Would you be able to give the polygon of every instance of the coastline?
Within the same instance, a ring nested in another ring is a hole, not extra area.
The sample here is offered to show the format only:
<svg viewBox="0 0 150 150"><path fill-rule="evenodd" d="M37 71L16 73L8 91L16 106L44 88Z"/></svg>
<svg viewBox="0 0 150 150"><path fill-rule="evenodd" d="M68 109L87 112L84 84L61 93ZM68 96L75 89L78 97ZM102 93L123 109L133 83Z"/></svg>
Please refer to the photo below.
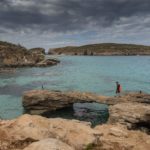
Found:
<svg viewBox="0 0 150 150"><path fill-rule="evenodd" d="M78 98L85 102L88 101L88 97L94 101L104 102L110 104L109 109L110 114L109 119L107 123L102 125L98 125L92 129L90 123L76 120L69 119L53 118L54 119L42 117L38 115L29 115L25 114L15 119L9 120L0 120L0 136L0 143L0 147L4 150L37 150L38 147L44 148L44 150L48 150L51 148L57 147L57 149L66 150L90 150L95 150L102 149L108 150L113 149L118 150L122 149L133 150L148 150L150 145L150 137L149 126L150 120L149 116L150 110L149 103L150 105L150 94L140 93L129 93L120 97L106 97L93 94L83 93L78 93L74 92L72 96L68 93L63 93L62 95L58 92L49 92L41 90L43 91L30 91L24 94L26 95L23 100L23 102L25 98L26 103L31 103L32 107L29 108L34 110L34 102L36 107L40 106L42 107L38 100L46 102L45 108L48 103L48 99L54 100L54 102L61 97L63 99L65 95L69 98L64 101L66 103L70 103L70 99L74 99L73 102ZM142 128L145 127L147 127L147 129Z"/></svg>

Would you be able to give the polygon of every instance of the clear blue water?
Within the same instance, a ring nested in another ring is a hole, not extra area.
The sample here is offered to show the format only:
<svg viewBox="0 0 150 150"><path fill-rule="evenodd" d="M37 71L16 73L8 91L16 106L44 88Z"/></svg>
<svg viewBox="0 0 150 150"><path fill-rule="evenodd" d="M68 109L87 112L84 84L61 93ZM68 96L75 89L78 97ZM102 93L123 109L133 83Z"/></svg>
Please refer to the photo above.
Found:
<svg viewBox="0 0 150 150"><path fill-rule="evenodd" d="M56 66L44 68L26 68L18 69L15 73L11 74L0 74L0 117L5 119L12 118L16 117L22 114L23 110L21 101L21 97L24 91L35 89L41 89L43 84L45 89L56 90L65 90L63 91L69 90L88 91L93 92L104 95L115 95L115 82L118 81L120 82L122 86L124 91L137 91L141 90L146 92L150 92L150 57L148 56L88 56L61 56L57 58L61 60L61 63Z"/></svg>

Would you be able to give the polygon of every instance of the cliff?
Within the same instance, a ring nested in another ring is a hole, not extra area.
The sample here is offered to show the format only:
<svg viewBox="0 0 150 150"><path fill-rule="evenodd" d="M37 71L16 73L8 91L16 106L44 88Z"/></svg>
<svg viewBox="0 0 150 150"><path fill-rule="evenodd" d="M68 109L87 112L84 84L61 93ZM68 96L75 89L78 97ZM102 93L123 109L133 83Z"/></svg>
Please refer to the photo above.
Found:
<svg viewBox="0 0 150 150"><path fill-rule="evenodd" d="M40 47L36 48L29 49L30 52L38 54L36 53L41 54L45 55L45 49L43 48L38 48Z"/></svg>
<svg viewBox="0 0 150 150"><path fill-rule="evenodd" d="M45 60L44 49L38 48L29 50L24 47L20 45L16 45L11 43L5 42L0 41L0 68L7 68L18 67L35 66L41 66L52 65L57 64L56 60L53 61L52 59L48 60Z"/></svg>
<svg viewBox="0 0 150 150"><path fill-rule="evenodd" d="M103 43L101 44L95 44L80 46L79 47L71 46L59 48L49 49L49 50L48 54L52 55L53 54L57 54L57 55L61 54L70 55L102 55L106 56L113 55L146 55L150 55L150 46L137 45L131 44L125 44L107 43Z"/></svg>

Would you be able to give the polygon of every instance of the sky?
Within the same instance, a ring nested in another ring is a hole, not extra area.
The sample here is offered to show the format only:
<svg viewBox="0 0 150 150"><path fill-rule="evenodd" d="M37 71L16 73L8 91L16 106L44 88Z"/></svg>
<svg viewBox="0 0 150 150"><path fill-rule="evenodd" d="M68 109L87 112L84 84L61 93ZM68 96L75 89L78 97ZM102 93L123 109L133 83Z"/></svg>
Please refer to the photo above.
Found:
<svg viewBox="0 0 150 150"><path fill-rule="evenodd" d="M146 45L150 45L150 0L0 0L0 40L20 44L28 48L38 47L42 47L46 49L57 47L72 46L76 46L88 44L101 43L129 43Z"/></svg>

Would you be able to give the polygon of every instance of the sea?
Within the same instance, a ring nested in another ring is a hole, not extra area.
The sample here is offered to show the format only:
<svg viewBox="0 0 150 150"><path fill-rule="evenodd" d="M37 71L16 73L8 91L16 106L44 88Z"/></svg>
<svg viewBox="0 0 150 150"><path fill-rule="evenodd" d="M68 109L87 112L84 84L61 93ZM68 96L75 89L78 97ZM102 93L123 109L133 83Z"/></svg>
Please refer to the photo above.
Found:
<svg viewBox="0 0 150 150"><path fill-rule="evenodd" d="M116 81L121 83L123 92L134 91L141 91L145 92L150 93L150 56L66 56L60 55L62 56L47 56L48 58L51 57L58 59L61 61L58 65L50 67L36 68L38 67L26 68L19 68L13 73L0 73L0 118L5 119L12 119L17 117L23 114L24 110L22 106L22 96L25 91L36 89L42 89L42 85L46 89L51 90L70 91L93 92L100 95L113 96L115 95ZM57 112L48 117L63 117L88 121L92 120L94 122L105 122L108 115L108 106L103 104L91 103L92 104L87 103L83 104L77 103L73 105L73 111L63 109L62 112ZM63 112L65 112L63 116L59 115ZM67 117L70 113L71 115Z"/></svg>

